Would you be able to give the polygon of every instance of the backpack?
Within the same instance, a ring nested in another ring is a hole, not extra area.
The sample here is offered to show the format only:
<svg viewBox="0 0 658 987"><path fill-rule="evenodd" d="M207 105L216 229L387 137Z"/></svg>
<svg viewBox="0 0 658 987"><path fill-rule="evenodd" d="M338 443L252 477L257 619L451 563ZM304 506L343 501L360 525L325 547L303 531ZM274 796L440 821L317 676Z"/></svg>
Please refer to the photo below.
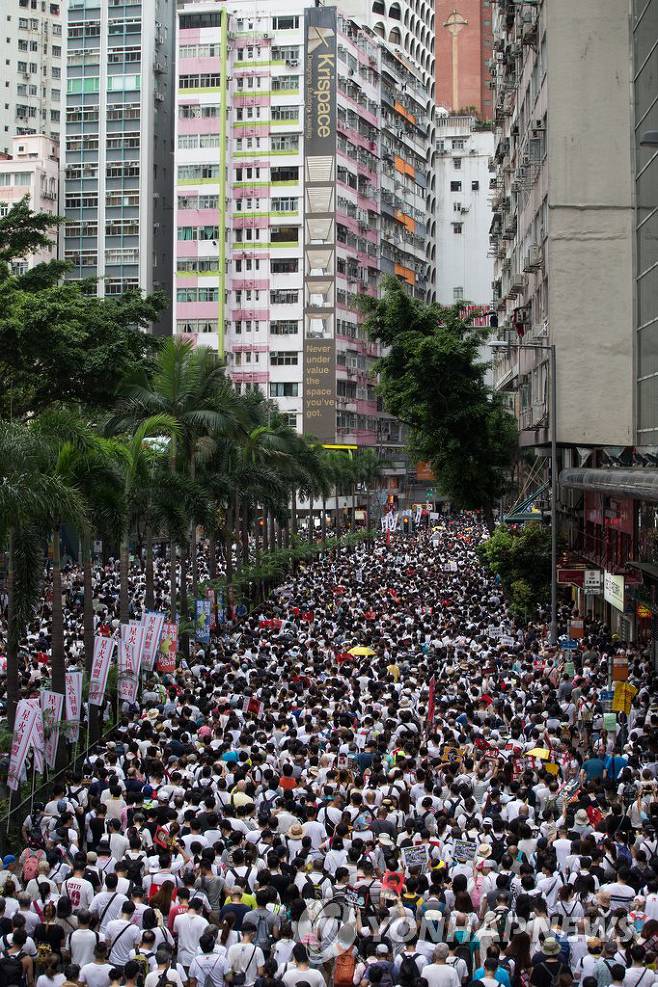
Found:
<svg viewBox="0 0 658 987"><path fill-rule="evenodd" d="M125 858L127 862L127 867L126 876L131 883L138 885L142 879L142 866L145 859L145 855L140 855L133 859L129 858Z"/></svg>
<svg viewBox="0 0 658 987"><path fill-rule="evenodd" d="M540 965L548 974L550 978L550 987L560 987L562 974L564 970L564 964L559 963L555 970L550 970L552 969L544 961Z"/></svg>
<svg viewBox="0 0 658 987"><path fill-rule="evenodd" d="M256 933L253 941L263 952L267 956L271 947L271 938L266 917L262 915L259 915L257 920Z"/></svg>
<svg viewBox="0 0 658 987"><path fill-rule="evenodd" d="M24 987L26 981L22 962L22 958L25 954L21 950L19 953L0 956L0 987Z"/></svg>
<svg viewBox="0 0 658 987"><path fill-rule="evenodd" d="M625 844L619 843L615 843L616 851L617 866L621 863L625 866L629 868L633 866L633 858L630 849Z"/></svg>
<svg viewBox="0 0 658 987"><path fill-rule="evenodd" d="M354 974L356 966L356 960L353 950L350 949L338 955L335 962L333 978L334 987L352 987Z"/></svg>
<svg viewBox="0 0 658 987"><path fill-rule="evenodd" d="M308 877L302 889L302 898L308 900L310 899L319 901L322 900L322 881L315 883Z"/></svg>
<svg viewBox="0 0 658 987"><path fill-rule="evenodd" d="M417 953L412 954L404 953L397 976L397 984L403 987L416 987L421 978L416 962Z"/></svg>
<svg viewBox="0 0 658 987"><path fill-rule="evenodd" d="M381 987L393 987L393 964L388 961L380 961L366 967L366 972L375 969L381 970L382 974L380 982Z"/></svg>
<svg viewBox="0 0 658 987"><path fill-rule="evenodd" d="M635 785L629 783L625 783L622 789L621 796L625 806L630 807L636 799L638 794Z"/></svg>
<svg viewBox="0 0 658 987"><path fill-rule="evenodd" d="M52 951L50 943L46 942L42 942L37 945L37 953L34 962L37 969L42 969L49 960L52 955Z"/></svg>
<svg viewBox="0 0 658 987"><path fill-rule="evenodd" d="M45 850L28 848L26 857L23 863L22 872L23 883L26 884L31 880L37 877L40 861L46 858Z"/></svg>

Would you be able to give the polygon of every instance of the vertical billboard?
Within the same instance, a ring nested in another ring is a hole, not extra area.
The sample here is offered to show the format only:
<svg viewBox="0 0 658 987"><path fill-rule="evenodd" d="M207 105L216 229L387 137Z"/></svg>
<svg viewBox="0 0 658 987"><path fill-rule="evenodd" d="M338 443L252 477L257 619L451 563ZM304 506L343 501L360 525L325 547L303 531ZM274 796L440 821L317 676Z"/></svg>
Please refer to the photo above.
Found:
<svg viewBox="0 0 658 987"><path fill-rule="evenodd" d="M336 353L335 332L336 310L336 141L337 23L335 7L309 7L305 11L304 115L304 293L303 396L303 431L324 442L333 442L336 434Z"/></svg>

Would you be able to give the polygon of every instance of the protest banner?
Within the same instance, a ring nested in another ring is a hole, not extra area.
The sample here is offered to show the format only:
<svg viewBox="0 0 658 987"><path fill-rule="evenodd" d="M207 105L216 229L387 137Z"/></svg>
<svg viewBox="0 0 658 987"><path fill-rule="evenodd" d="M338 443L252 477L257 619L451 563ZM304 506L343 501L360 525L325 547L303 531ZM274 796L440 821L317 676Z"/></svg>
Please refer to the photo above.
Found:
<svg viewBox="0 0 658 987"><path fill-rule="evenodd" d="M110 664L115 645L115 639L97 635L94 639L94 652L89 684L88 705L102 705L104 699Z"/></svg>
<svg viewBox="0 0 658 987"><path fill-rule="evenodd" d="M11 749L7 783L12 792L17 790L22 779L25 775L25 767L27 754L31 743L34 727L38 714L38 709L27 700L18 700Z"/></svg>
<svg viewBox="0 0 658 987"><path fill-rule="evenodd" d="M453 847L453 858L460 863L466 863L475 859L477 852L477 843L460 840L455 840Z"/></svg>
<svg viewBox="0 0 658 987"><path fill-rule="evenodd" d="M403 864L406 870L410 870L415 867L427 868L429 859L429 849L426 843L409 847L402 847L400 850Z"/></svg>
<svg viewBox="0 0 658 987"><path fill-rule="evenodd" d="M141 660L140 664L145 670L149 672L153 670L162 632L165 616L160 613L147 611L142 616L141 622L142 630Z"/></svg>
<svg viewBox="0 0 658 987"><path fill-rule="evenodd" d="M169 674L174 672L176 667L176 655L178 648L178 623L164 621L157 661L157 667L158 671L164 674Z"/></svg>
<svg viewBox="0 0 658 987"><path fill-rule="evenodd" d="M211 615L210 620L210 628L211 632L215 632L217 629L215 614L216 616L216 593L214 589L211 588L206 590L206 598L210 603L211 610L210 611Z"/></svg>
<svg viewBox="0 0 658 987"><path fill-rule="evenodd" d="M121 638L119 643L118 666L118 681L117 686L119 701L131 704L135 702L138 690L141 652L142 628L140 623L133 621L121 626Z"/></svg>
<svg viewBox="0 0 658 987"><path fill-rule="evenodd" d="M68 740L73 743L77 743L79 737L82 700L82 672L78 670L66 671L65 680L65 718L66 724L65 733Z"/></svg>
<svg viewBox="0 0 658 987"><path fill-rule="evenodd" d="M264 703L252 697L245 698L242 706L243 712L254 714L258 716L262 715L264 711Z"/></svg>
<svg viewBox="0 0 658 987"><path fill-rule="evenodd" d="M42 711L45 737L45 760L49 769L54 769L56 762L57 752L64 701L64 695L44 688L40 694L40 702Z"/></svg>
<svg viewBox="0 0 658 987"><path fill-rule="evenodd" d="M208 644L210 639L211 602L207 599L200 599L195 601L195 638L198 642Z"/></svg>
<svg viewBox="0 0 658 987"><path fill-rule="evenodd" d="M34 764L35 771L40 774L44 773L45 765L45 736L41 703L39 698L32 698L27 701L37 710L37 714L32 731L31 740L31 745L33 750Z"/></svg>

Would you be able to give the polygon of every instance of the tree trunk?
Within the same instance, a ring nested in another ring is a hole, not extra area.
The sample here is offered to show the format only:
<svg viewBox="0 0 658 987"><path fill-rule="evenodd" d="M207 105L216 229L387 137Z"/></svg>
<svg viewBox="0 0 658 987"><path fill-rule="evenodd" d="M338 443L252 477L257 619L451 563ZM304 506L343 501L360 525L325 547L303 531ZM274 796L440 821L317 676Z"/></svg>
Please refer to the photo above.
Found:
<svg viewBox="0 0 658 987"><path fill-rule="evenodd" d="M145 598L144 605L146 610L153 611L155 607L154 570L153 545L153 534L150 525L147 525L145 535Z"/></svg>
<svg viewBox="0 0 658 987"><path fill-rule="evenodd" d="M261 519L257 517L254 527L254 550L256 565L259 562L261 554ZM266 551L266 545L265 541L266 537L266 532L263 527L263 539L262 537L263 545L263 550Z"/></svg>
<svg viewBox="0 0 658 987"><path fill-rule="evenodd" d="M339 489L336 485L335 496L335 503L336 507L335 516L335 531L336 543L338 544L340 540L340 530L339 507Z"/></svg>
<svg viewBox="0 0 658 987"><path fill-rule="evenodd" d="M16 612L15 548L15 531L10 528L8 543L8 559L7 582L8 604L7 631L7 645L6 649L7 663L7 717L9 729L13 730L19 693L18 654L19 631Z"/></svg>
<svg viewBox="0 0 658 987"><path fill-rule="evenodd" d="M269 540L268 515L265 509L263 511L263 524L261 529L259 524L256 529L262 531L263 551L266 555L271 550L271 546Z"/></svg>
<svg viewBox="0 0 658 987"><path fill-rule="evenodd" d="M51 537L53 567L52 572L52 602L51 625L51 679L53 691L65 695L65 666L62 591L60 541L60 530L58 525Z"/></svg>
<svg viewBox="0 0 658 987"><path fill-rule="evenodd" d="M268 516L266 520L266 525L269 525L269 540L270 551L275 551L276 547L275 521L273 512L269 512Z"/></svg>
<svg viewBox="0 0 658 987"><path fill-rule="evenodd" d="M366 546L369 550L372 546L372 540L371 533L372 529L371 518L371 494L369 486L367 489L366 502L366 529L367 533Z"/></svg>
<svg viewBox="0 0 658 987"><path fill-rule="evenodd" d="M209 577L211 581L215 581L217 577L217 549L216 536L214 531L210 531L208 537L208 563Z"/></svg>
<svg viewBox="0 0 658 987"><path fill-rule="evenodd" d="M311 545L313 542L314 529L313 524L313 496L309 492L309 501L308 524L308 540Z"/></svg>
<svg viewBox="0 0 658 987"><path fill-rule="evenodd" d="M234 525L232 511L229 507L226 512L225 527L222 532L225 569L225 579L227 588L230 585L233 577L233 566L232 545Z"/></svg>
<svg viewBox="0 0 658 987"><path fill-rule="evenodd" d="M283 532L281 523L277 522L276 527L276 539L277 549L281 550L283 546Z"/></svg>
<svg viewBox="0 0 658 987"><path fill-rule="evenodd" d="M176 618L177 586L177 569L176 546L174 539L170 539L169 546L170 580L170 620L174 622Z"/></svg>
<svg viewBox="0 0 658 987"><path fill-rule="evenodd" d="M240 506L238 490L236 488L234 500L234 514L233 518L234 526L232 539L236 546L236 571L239 571L242 565L240 547L241 542L240 527Z"/></svg>
<svg viewBox="0 0 658 987"><path fill-rule="evenodd" d="M189 554L189 547L185 540L181 548L180 577L180 618L181 622L189 620L189 613L187 585ZM185 631L181 636L181 651L185 658L189 656L189 632Z"/></svg>
<svg viewBox="0 0 658 987"><path fill-rule="evenodd" d="M297 492L293 488L291 496L291 518L292 534L295 538L297 535Z"/></svg>
<svg viewBox="0 0 658 987"><path fill-rule="evenodd" d="M197 528L196 523L192 520L190 535L190 549L191 573L193 596L195 600L198 598L198 573L197 550Z"/></svg>
<svg viewBox="0 0 658 987"><path fill-rule="evenodd" d="M91 540L89 535L84 534L81 539L83 576L83 635L86 670L90 674L93 661L94 623Z"/></svg>
<svg viewBox="0 0 658 987"><path fill-rule="evenodd" d="M242 552L242 558L243 566L248 567L250 562L249 551L249 536L248 513L248 508L246 504L243 504L241 514L241 530Z"/></svg>
<svg viewBox="0 0 658 987"><path fill-rule="evenodd" d="M356 528L356 486L353 484L351 494L352 492L352 501L351 524L351 532L355 534Z"/></svg>
<svg viewBox="0 0 658 987"><path fill-rule="evenodd" d="M119 605L119 615L121 624L127 624L129 620L129 591L128 587L129 565L129 535L127 531L122 532L120 547L120 582Z"/></svg>
<svg viewBox="0 0 658 987"><path fill-rule="evenodd" d="M285 525L284 530L284 544L286 549L290 549L290 518L288 518Z"/></svg>
<svg viewBox="0 0 658 987"><path fill-rule="evenodd" d="M321 537L323 548L326 548L327 537L326 522L326 495L324 492L322 495L322 505L321 528Z"/></svg>

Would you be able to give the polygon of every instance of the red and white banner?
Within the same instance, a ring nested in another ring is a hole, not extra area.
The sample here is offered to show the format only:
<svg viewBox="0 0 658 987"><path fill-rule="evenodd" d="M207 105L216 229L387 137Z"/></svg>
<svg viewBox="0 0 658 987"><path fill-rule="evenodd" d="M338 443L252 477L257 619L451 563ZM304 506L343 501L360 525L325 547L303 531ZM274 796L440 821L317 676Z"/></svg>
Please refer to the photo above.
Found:
<svg viewBox="0 0 658 987"><path fill-rule="evenodd" d="M116 643L114 639L96 635L94 639L94 652L89 685L88 704L101 706L104 699L111 660Z"/></svg>
<svg viewBox="0 0 658 987"><path fill-rule="evenodd" d="M40 702L42 711L45 736L45 758L48 768L54 769L56 760L64 700L64 696L51 690L43 689L40 694Z"/></svg>
<svg viewBox="0 0 658 987"><path fill-rule="evenodd" d="M15 723L11 748L8 775L8 787L15 792L19 787L21 780L25 775L26 758L31 742L35 724L40 711L28 700L18 700Z"/></svg>
<svg viewBox="0 0 658 987"><path fill-rule="evenodd" d="M142 636L142 625L134 620L121 626L121 635L119 643L118 662L118 700L133 704L136 698L139 681L140 659Z"/></svg>
<svg viewBox="0 0 658 987"><path fill-rule="evenodd" d="M76 743L79 737L82 699L82 672L78 670L66 671L65 682L65 715L66 727L65 732L69 741Z"/></svg>
<svg viewBox="0 0 658 987"><path fill-rule="evenodd" d="M176 656L178 648L178 623L164 621L157 660L157 670L164 674L174 673L176 666Z"/></svg>
<svg viewBox="0 0 658 987"><path fill-rule="evenodd" d="M164 615L154 612L145 612L142 616L141 624L143 633L141 655L141 665L149 672L153 670L165 619Z"/></svg>
<svg viewBox="0 0 658 987"><path fill-rule="evenodd" d="M33 750L34 764L36 772L42 774L45 768L45 735L41 703L39 698L32 698L27 701L37 710L37 715L32 732L31 741L31 745Z"/></svg>

